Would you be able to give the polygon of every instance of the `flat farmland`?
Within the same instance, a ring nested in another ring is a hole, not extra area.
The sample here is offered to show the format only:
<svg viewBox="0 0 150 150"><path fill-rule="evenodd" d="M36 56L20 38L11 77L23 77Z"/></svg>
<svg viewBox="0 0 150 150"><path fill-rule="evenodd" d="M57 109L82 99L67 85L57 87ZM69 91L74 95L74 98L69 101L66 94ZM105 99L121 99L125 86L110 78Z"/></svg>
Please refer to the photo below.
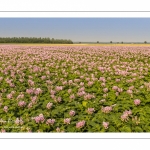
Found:
<svg viewBox="0 0 150 150"><path fill-rule="evenodd" d="M5 43L7 44L0 43L0 46L7 45L22 46L54 46L52 47L59 46L68 46L66 47L75 46L99 46L97 47L104 46L109 46L109 47L113 46L117 47L115 46L124 46L122 47L130 46L128 47L132 46L135 47L133 46L138 47L142 47L140 46L145 47L150 47L150 44L149 43L147 44L142 43L144 44L135 44L137 43L133 44L135 43L127 44L114 44L116 43L112 44L97 44L99 43L91 44L87 44L89 43L85 44L80 43L82 44L75 43L77 44L53 44L49 43L51 44L47 44L43 43L44 44L38 43L40 44L36 43L35 44L33 43L27 43L29 44L25 43L21 43L15 44L17 43L12 44L12 43L9 44Z"/></svg>
<svg viewBox="0 0 150 150"><path fill-rule="evenodd" d="M56 44L12 44L8 45L1 44L0 47L0 131L3 132L150 132L150 44L70 44L66 45Z"/></svg>

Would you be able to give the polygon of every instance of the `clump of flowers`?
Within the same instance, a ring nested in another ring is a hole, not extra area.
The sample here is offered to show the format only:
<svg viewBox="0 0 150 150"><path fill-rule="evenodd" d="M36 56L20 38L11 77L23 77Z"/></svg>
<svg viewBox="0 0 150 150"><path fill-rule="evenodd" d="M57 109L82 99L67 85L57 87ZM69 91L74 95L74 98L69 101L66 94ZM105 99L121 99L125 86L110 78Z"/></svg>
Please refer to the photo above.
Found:
<svg viewBox="0 0 150 150"><path fill-rule="evenodd" d="M28 84L31 86L34 86L34 81L30 80L28 80Z"/></svg>
<svg viewBox="0 0 150 150"><path fill-rule="evenodd" d="M117 91L118 89L118 87L117 86L113 86L112 89Z"/></svg>
<svg viewBox="0 0 150 150"><path fill-rule="evenodd" d="M37 96L33 96L32 98L31 96L31 100L33 104L35 104L37 100Z"/></svg>
<svg viewBox="0 0 150 150"><path fill-rule="evenodd" d="M55 119L48 119L46 122L47 125L53 125L55 123Z"/></svg>
<svg viewBox="0 0 150 150"><path fill-rule="evenodd" d="M106 82L105 77L101 77L100 76L99 81Z"/></svg>
<svg viewBox="0 0 150 150"><path fill-rule="evenodd" d="M56 129L56 132L61 132L60 128L58 126Z"/></svg>
<svg viewBox="0 0 150 150"><path fill-rule="evenodd" d="M103 105L101 109L103 113L108 113L112 111L112 106L109 106L103 107Z"/></svg>
<svg viewBox="0 0 150 150"><path fill-rule="evenodd" d="M88 111L87 109L88 114L94 114L92 113L96 110L93 108L88 108Z"/></svg>
<svg viewBox="0 0 150 150"><path fill-rule="evenodd" d="M54 104L49 102L46 106L47 109L51 109L52 105Z"/></svg>
<svg viewBox="0 0 150 150"><path fill-rule="evenodd" d="M104 87L107 85L105 83L101 83L101 86Z"/></svg>
<svg viewBox="0 0 150 150"><path fill-rule="evenodd" d="M123 112L123 115L121 115L121 120L127 122L129 120L129 116L131 116L132 112L131 110L127 111L127 110Z"/></svg>
<svg viewBox="0 0 150 150"><path fill-rule="evenodd" d="M134 92L130 89L128 90L127 91L128 94L132 94Z"/></svg>
<svg viewBox="0 0 150 150"><path fill-rule="evenodd" d="M72 91L72 89L68 89L68 90L69 95Z"/></svg>
<svg viewBox="0 0 150 150"><path fill-rule="evenodd" d="M137 105L135 106L140 105L141 101L139 99L135 99L134 102L134 104Z"/></svg>
<svg viewBox="0 0 150 150"><path fill-rule="evenodd" d="M75 95L74 94L70 95L69 99L70 98L71 99L75 99Z"/></svg>
<svg viewBox="0 0 150 150"><path fill-rule="evenodd" d="M130 86L129 89L129 90L133 90L134 88L134 86Z"/></svg>
<svg viewBox="0 0 150 150"><path fill-rule="evenodd" d="M115 95L118 96L119 94L119 92L116 92Z"/></svg>
<svg viewBox="0 0 150 150"><path fill-rule="evenodd" d="M35 93L34 92L34 89L32 88L28 89L26 89L26 93L31 94Z"/></svg>
<svg viewBox="0 0 150 150"><path fill-rule="evenodd" d="M8 111L8 106L4 106L3 110L5 110L3 111L7 113Z"/></svg>
<svg viewBox="0 0 150 150"><path fill-rule="evenodd" d="M77 123L76 124L76 128L80 129L81 128L85 126L85 121L83 120Z"/></svg>
<svg viewBox="0 0 150 150"><path fill-rule="evenodd" d="M67 118L65 119L64 120L64 124L70 124L71 118Z"/></svg>
<svg viewBox="0 0 150 150"><path fill-rule="evenodd" d="M75 111L73 110L72 109L69 113L70 116L74 116L75 115Z"/></svg>
<svg viewBox="0 0 150 150"><path fill-rule="evenodd" d="M62 86L56 86L56 91L60 91L64 88Z"/></svg>
<svg viewBox="0 0 150 150"><path fill-rule="evenodd" d="M26 104L26 102L24 101L19 101L18 104L19 107L24 107Z"/></svg>
<svg viewBox="0 0 150 150"><path fill-rule="evenodd" d="M20 118L16 118L15 123L15 124L20 125L18 124L23 125L23 121L22 118L18 119Z"/></svg>
<svg viewBox="0 0 150 150"><path fill-rule="evenodd" d="M61 96L60 98L59 96L56 101L60 103L62 100Z"/></svg>
<svg viewBox="0 0 150 150"><path fill-rule="evenodd" d="M85 91L80 91L82 92L78 92L77 94L79 97L84 96L86 94ZM86 96L85 97L85 99L87 99Z"/></svg>
<svg viewBox="0 0 150 150"><path fill-rule="evenodd" d="M39 88L38 88L34 90L34 94L37 95L41 94L42 92L43 91Z"/></svg>
<svg viewBox="0 0 150 150"><path fill-rule="evenodd" d="M3 79L3 77L0 77L0 83Z"/></svg>
<svg viewBox="0 0 150 150"><path fill-rule="evenodd" d="M28 108L32 108L33 104L31 101L28 105Z"/></svg>
<svg viewBox="0 0 150 150"><path fill-rule="evenodd" d="M121 79L116 79L116 82L119 82L120 80Z"/></svg>
<svg viewBox="0 0 150 150"><path fill-rule="evenodd" d="M24 98L24 94L22 93L19 95L18 95L17 99L23 99Z"/></svg>
<svg viewBox="0 0 150 150"><path fill-rule="evenodd" d="M38 116L32 118L34 119L36 123L41 123L39 122L43 123L45 120L44 116L45 115L41 114Z"/></svg>
<svg viewBox="0 0 150 150"><path fill-rule="evenodd" d="M44 80L46 79L46 76L42 76L41 79Z"/></svg>
<svg viewBox="0 0 150 150"><path fill-rule="evenodd" d="M7 95L7 98L10 99L14 96L12 95L11 93Z"/></svg>
<svg viewBox="0 0 150 150"><path fill-rule="evenodd" d="M7 131L5 129L1 129L1 133L5 133Z"/></svg>
<svg viewBox="0 0 150 150"><path fill-rule="evenodd" d="M45 119L44 120L44 116L45 115L41 114L39 116L41 122L43 123Z"/></svg>
<svg viewBox="0 0 150 150"><path fill-rule="evenodd" d="M106 93L108 92L108 88L104 88L103 90L105 94Z"/></svg>
<svg viewBox="0 0 150 150"><path fill-rule="evenodd" d="M122 88L118 88L118 92L120 93L124 90Z"/></svg>
<svg viewBox="0 0 150 150"><path fill-rule="evenodd" d="M88 86L91 86L95 83L93 81L89 81L88 84Z"/></svg>
<svg viewBox="0 0 150 150"><path fill-rule="evenodd" d="M55 95L56 91L52 90L50 90L50 93L53 95Z"/></svg>
<svg viewBox="0 0 150 150"><path fill-rule="evenodd" d="M91 100L89 99L95 98L94 94L89 94L89 93L85 95L84 96L84 100Z"/></svg>
<svg viewBox="0 0 150 150"><path fill-rule="evenodd" d="M102 124L105 129L108 129L109 123L110 122L103 122Z"/></svg>
<svg viewBox="0 0 150 150"><path fill-rule="evenodd" d="M73 84L73 82L74 81L70 80L68 81L69 85Z"/></svg>

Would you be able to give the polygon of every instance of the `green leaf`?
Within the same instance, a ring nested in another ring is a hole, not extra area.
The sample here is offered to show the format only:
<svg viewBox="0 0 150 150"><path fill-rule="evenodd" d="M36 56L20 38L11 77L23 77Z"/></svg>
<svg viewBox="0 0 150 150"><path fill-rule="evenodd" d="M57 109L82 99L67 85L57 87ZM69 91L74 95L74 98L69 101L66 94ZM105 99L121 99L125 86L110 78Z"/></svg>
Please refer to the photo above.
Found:
<svg viewBox="0 0 150 150"><path fill-rule="evenodd" d="M131 132L131 130L130 126L122 126L124 127L120 128L120 131L123 132Z"/></svg>
<svg viewBox="0 0 150 150"><path fill-rule="evenodd" d="M143 129L140 127L135 127L135 131L138 132L143 132Z"/></svg>
<svg viewBox="0 0 150 150"><path fill-rule="evenodd" d="M82 104L85 108L87 104L87 101L82 101Z"/></svg>
<svg viewBox="0 0 150 150"><path fill-rule="evenodd" d="M113 126L109 126L108 131L111 132L115 132L116 131L114 127Z"/></svg>

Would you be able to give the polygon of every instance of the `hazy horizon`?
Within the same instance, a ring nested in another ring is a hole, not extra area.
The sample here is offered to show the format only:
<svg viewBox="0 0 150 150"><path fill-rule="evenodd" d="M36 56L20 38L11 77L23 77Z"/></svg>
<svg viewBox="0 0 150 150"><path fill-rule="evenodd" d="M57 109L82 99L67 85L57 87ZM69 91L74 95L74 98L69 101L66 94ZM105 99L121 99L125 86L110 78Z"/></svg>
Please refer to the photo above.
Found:
<svg viewBox="0 0 150 150"><path fill-rule="evenodd" d="M150 18L0 18L0 37L47 37L57 39L69 39L73 41L74 42L97 42L95 41L104 42L111 42L109 41L116 42L143 42L145 41L150 42Z"/></svg>

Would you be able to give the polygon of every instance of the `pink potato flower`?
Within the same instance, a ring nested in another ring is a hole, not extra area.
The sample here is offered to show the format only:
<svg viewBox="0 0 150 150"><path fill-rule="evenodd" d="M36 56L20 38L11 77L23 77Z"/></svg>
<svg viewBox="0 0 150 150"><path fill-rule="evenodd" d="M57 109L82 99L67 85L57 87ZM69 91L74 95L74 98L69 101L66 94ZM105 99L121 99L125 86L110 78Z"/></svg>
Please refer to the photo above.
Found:
<svg viewBox="0 0 150 150"><path fill-rule="evenodd" d="M16 125L20 125L18 124L22 125L23 123L23 122L22 118L18 119L20 118L16 118L15 123Z"/></svg>
<svg viewBox="0 0 150 150"><path fill-rule="evenodd" d="M41 123L39 122L43 123L45 120L44 116L45 115L41 114L38 116L32 118L34 119L36 123Z"/></svg>
<svg viewBox="0 0 150 150"><path fill-rule="evenodd" d="M32 108L33 104L31 101L28 105L28 108Z"/></svg>
<svg viewBox="0 0 150 150"><path fill-rule="evenodd" d="M8 106L4 106L3 110L7 113L8 111Z"/></svg>
<svg viewBox="0 0 150 150"><path fill-rule="evenodd" d="M15 124L19 125L20 121L18 117L17 119L16 117Z"/></svg>
<svg viewBox="0 0 150 150"><path fill-rule="evenodd" d="M18 104L19 107L24 107L26 104L26 102L24 101L19 101Z"/></svg>
<svg viewBox="0 0 150 150"><path fill-rule="evenodd" d="M88 111L87 109L88 114L94 114L92 113L96 110L93 108L88 108Z"/></svg>
<svg viewBox="0 0 150 150"><path fill-rule="evenodd" d="M121 116L121 120L127 122L129 120L129 116L131 116L132 112L131 110L127 111L128 110L124 111L122 115Z"/></svg>
<svg viewBox="0 0 150 150"><path fill-rule="evenodd" d="M59 96L57 99L57 102L61 102L62 100L61 96L60 98Z"/></svg>
<svg viewBox="0 0 150 150"><path fill-rule="evenodd" d="M38 95L42 93L42 90L39 88L37 88L34 92L35 95Z"/></svg>
<svg viewBox="0 0 150 150"><path fill-rule="evenodd" d="M75 99L75 95L74 94L70 95L69 99L70 98L71 99Z"/></svg>
<svg viewBox="0 0 150 150"><path fill-rule="evenodd" d="M70 89L68 89L68 93L71 93L73 91Z"/></svg>
<svg viewBox="0 0 150 150"><path fill-rule="evenodd" d="M46 79L46 76L42 76L41 79L44 80Z"/></svg>
<svg viewBox="0 0 150 150"><path fill-rule="evenodd" d="M132 94L133 92L133 91L129 89L130 90L127 90L128 95L129 94Z"/></svg>
<svg viewBox="0 0 150 150"><path fill-rule="evenodd" d="M52 105L54 104L49 102L46 106L47 109L51 109Z"/></svg>
<svg viewBox="0 0 150 150"><path fill-rule="evenodd" d="M101 111L104 113L108 113L112 111L112 106L108 106L104 107L102 105Z"/></svg>
<svg viewBox="0 0 150 150"><path fill-rule="evenodd" d="M129 114L123 113L125 114L121 115L121 120L127 122L129 118L128 115Z"/></svg>
<svg viewBox="0 0 150 150"><path fill-rule="evenodd" d="M113 86L112 89L117 91L118 89L118 87L117 86Z"/></svg>
<svg viewBox="0 0 150 150"><path fill-rule="evenodd" d="M46 122L47 125L53 125L55 123L55 119L48 119Z"/></svg>
<svg viewBox="0 0 150 150"><path fill-rule="evenodd" d="M103 122L103 126L106 130L107 128L108 130L109 122Z"/></svg>
<svg viewBox="0 0 150 150"><path fill-rule="evenodd" d="M37 115L34 119L36 123L40 123L40 117L38 116Z"/></svg>
<svg viewBox="0 0 150 150"><path fill-rule="evenodd" d="M139 99L135 99L134 102L134 104L137 105L135 106L140 105L141 101Z"/></svg>
<svg viewBox="0 0 150 150"><path fill-rule="evenodd" d="M58 132L60 132L61 131L59 127L57 127L56 130Z"/></svg>
<svg viewBox="0 0 150 150"><path fill-rule="evenodd" d="M73 110L72 109L69 113L70 116L74 116L75 115L75 111Z"/></svg>
<svg viewBox="0 0 150 150"><path fill-rule="evenodd" d="M13 95L12 94L8 94L7 97L9 99L11 99Z"/></svg>
<svg viewBox="0 0 150 150"><path fill-rule="evenodd" d="M1 133L5 133L7 131L5 129L1 129Z"/></svg>
<svg viewBox="0 0 150 150"><path fill-rule="evenodd" d="M65 119L64 120L64 124L70 124L71 118L67 118Z"/></svg>
<svg viewBox="0 0 150 150"><path fill-rule="evenodd" d="M101 86L104 87L105 87L105 83L101 83Z"/></svg>
<svg viewBox="0 0 150 150"><path fill-rule="evenodd" d="M83 120L77 123L76 124L76 128L80 129L81 128L85 126L85 121Z"/></svg>
<svg viewBox="0 0 150 150"><path fill-rule="evenodd" d="M108 88L104 88L103 90L106 94L108 92Z"/></svg>
<svg viewBox="0 0 150 150"><path fill-rule="evenodd" d="M62 86L56 86L56 91L60 91L64 88Z"/></svg>
<svg viewBox="0 0 150 150"><path fill-rule="evenodd" d="M41 114L38 116L40 117L40 121L43 123L45 119L44 120L44 116L45 115Z"/></svg>

